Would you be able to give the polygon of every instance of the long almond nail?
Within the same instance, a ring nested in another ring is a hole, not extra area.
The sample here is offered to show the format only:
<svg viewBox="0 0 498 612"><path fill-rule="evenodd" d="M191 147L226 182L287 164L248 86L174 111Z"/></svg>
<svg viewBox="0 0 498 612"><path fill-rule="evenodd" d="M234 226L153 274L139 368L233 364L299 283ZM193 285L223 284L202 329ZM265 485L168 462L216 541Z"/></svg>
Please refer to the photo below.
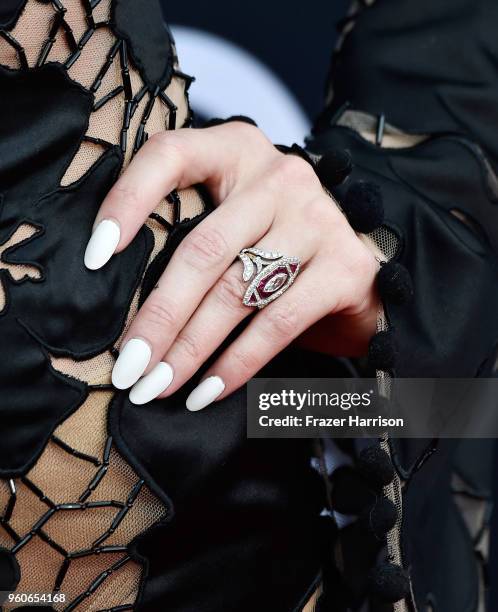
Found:
<svg viewBox="0 0 498 612"><path fill-rule="evenodd" d="M211 376L202 381L190 394L186 402L186 406L188 410L193 412L201 410L213 402L225 389L225 385L222 379L218 376Z"/></svg>
<svg viewBox="0 0 498 612"><path fill-rule="evenodd" d="M134 385L142 375L146 369L150 361L152 354L149 344L141 339L135 338L128 341L122 350L114 367L112 374L112 382L115 387L119 389L126 389Z"/></svg>
<svg viewBox="0 0 498 612"><path fill-rule="evenodd" d="M120 228L117 222L110 220L103 220L96 227L87 245L84 258L84 262L86 267L91 270L97 270L104 266L111 258L115 251L120 241Z"/></svg>
<svg viewBox="0 0 498 612"><path fill-rule="evenodd" d="M130 391L129 398L132 403L138 405L146 404L156 398L169 387L173 379L173 369L167 362L160 362L151 372L137 382Z"/></svg>

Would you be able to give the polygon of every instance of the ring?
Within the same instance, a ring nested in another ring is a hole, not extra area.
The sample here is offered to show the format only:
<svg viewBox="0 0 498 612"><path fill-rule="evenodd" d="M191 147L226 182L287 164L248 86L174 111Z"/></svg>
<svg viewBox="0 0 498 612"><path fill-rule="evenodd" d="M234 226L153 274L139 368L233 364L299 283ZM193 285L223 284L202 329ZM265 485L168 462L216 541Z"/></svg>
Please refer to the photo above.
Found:
<svg viewBox="0 0 498 612"><path fill-rule="evenodd" d="M276 251L265 251L255 247L243 249L238 255L244 266L243 275L243 280L250 283L243 297L243 302L245 306L262 308L282 295L293 283L299 271L301 263L300 259L296 257L287 257Z"/></svg>

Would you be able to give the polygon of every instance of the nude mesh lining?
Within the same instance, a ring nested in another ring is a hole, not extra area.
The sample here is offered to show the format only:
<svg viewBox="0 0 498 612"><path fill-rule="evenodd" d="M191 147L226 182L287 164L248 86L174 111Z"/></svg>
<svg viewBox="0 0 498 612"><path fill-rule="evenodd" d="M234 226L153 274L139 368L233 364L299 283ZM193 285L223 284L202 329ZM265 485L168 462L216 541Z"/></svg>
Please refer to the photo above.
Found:
<svg viewBox="0 0 498 612"><path fill-rule="evenodd" d="M337 125L350 128L358 132L368 142L375 143L377 135L378 118L371 115L371 114L356 110L346 110L337 121ZM421 143L428 139L428 135L418 134L409 134L404 132L387 121L384 125L381 147L384 148L409 148Z"/></svg>
<svg viewBox="0 0 498 612"><path fill-rule="evenodd" d="M75 158L75 161L66 172L61 181L61 186L68 186L89 171L92 166L98 161L105 151L105 148L101 145L87 141L83 141L80 146Z"/></svg>
<svg viewBox="0 0 498 612"><path fill-rule="evenodd" d="M107 407L113 396L113 392L109 390L95 390L83 405L72 415L59 426L56 434L74 449L97 458L103 456L106 437L107 421L106 417ZM93 436L82 435L89 423L91 423L92 431Z"/></svg>
<svg viewBox="0 0 498 612"><path fill-rule="evenodd" d="M98 3L93 10L94 19L98 22L104 21L108 21L110 18L110 11L111 3L107 0Z"/></svg>
<svg viewBox="0 0 498 612"><path fill-rule="evenodd" d="M42 45L44 41L48 36L54 11L49 6L40 2L32 2L27 6L18 22L11 32L14 38L21 44L25 51L29 66L35 66ZM13 65L10 52L8 55L2 54L0 56L1 63L16 67L18 67L16 55Z"/></svg>
<svg viewBox="0 0 498 612"><path fill-rule="evenodd" d="M54 502L63 503L77 500L96 472L96 467L76 457L69 456L51 441L36 465L26 476ZM116 508L98 508L86 510L59 511L44 525L44 532L69 552L88 549L96 538L105 533L117 512ZM79 434L79 443L73 445L76 449L96 457L102 457L107 407L113 392L94 390L85 405L58 428L54 434L70 444ZM34 537L17 555L23 578L17 592L51 592L61 564L61 556L38 537ZM123 545L165 516L163 506L144 486L121 525L105 540L104 545ZM94 596L76 609L81 610L98 610L101 605L107 608L118 596L120 605L133 602L136 596L142 570L138 564L131 561L114 576L110 585L96 592ZM110 499L125 502L137 477L114 449L110 457L109 471L88 500ZM82 581L90 583L100 573L108 568L113 558L109 553L103 553L77 560L74 568L72 564L60 590L72 601L81 591ZM20 535L25 535L48 508L20 480L17 485L17 501L10 524ZM11 548L12 540L0 533L0 543ZM0 490L0 507L4 507L3 499L8 489L4 486ZM87 410L92 410L92 419L85 419ZM35 559L47 559L47 563L37 563ZM55 605L56 610L64 610L64 605ZM84 421L84 430L79 429Z"/></svg>
<svg viewBox="0 0 498 612"><path fill-rule="evenodd" d="M111 374L115 361L114 357L107 351L95 357L88 360L77 362L65 357L57 357L51 356L51 361L53 368L62 373L73 377L92 385L110 385L111 381Z"/></svg>
<svg viewBox="0 0 498 612"><path fill-rule="evenodd" d="M60 559L56 552L47 544L37 537L27 544L25 548L21 550L17 556L17 560L22 568L21 580L18 589L19 592L35 592L30 590L35 585L40 583L38 577L39 567L43 567L47 577L50 577L50 583L54 583L60 566Z"/></svg>

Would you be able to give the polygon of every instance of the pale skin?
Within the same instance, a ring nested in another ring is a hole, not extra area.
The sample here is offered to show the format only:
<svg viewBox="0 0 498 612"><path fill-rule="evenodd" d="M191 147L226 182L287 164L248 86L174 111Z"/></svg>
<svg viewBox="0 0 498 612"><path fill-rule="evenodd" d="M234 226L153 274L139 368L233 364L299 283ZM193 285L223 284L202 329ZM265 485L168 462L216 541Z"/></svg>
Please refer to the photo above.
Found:
<svg viewBox="0 0 498 612"><path fill-rule="evenodd" d="M242 386L279 352L296 340L308 348L342 356L364 355L374 332L379 304L374 281L379 266L374 255L349 226L347 220L324 190L310 165L298 157L281 154L259 129L245 123L233 122L204 130L186 129L155 134L143 147L106 197L96 218L96 226L104 220L112 220L119 228L119 241L114 253L126 249L149 215L171 190L203 183L214 198L216 209L189 234L177 249L156 288L146 300L129 329L122 346L132 339L140 339L150 347L141 377L147 376L161 362L171 365L173 378L167 389L159 392L158 397L168 397L188 381L241 321L254 314L247 327L210 367L204 378L215 376L223 380L224 388L215 399L220 400ZM242 279L242 264L235 259L240 250L254 245L301 258L301 271L288 291L260 311L244 306L241 300L247 286Z"/></svg>

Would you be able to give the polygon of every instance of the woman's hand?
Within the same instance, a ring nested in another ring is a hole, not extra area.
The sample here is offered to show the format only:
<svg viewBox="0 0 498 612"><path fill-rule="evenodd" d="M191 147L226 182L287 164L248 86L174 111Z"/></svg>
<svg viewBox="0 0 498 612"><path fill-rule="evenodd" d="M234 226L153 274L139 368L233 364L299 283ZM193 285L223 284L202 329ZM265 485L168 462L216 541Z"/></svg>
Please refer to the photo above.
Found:
<svg viewBox="0 0 498 612"><path fill-rule="evenodd" d="M234 122L203 130L186 129L153 135L114 186L101 206L85 257L86 266L96 270L104 265L114 253L124 250L161 200L174 189L205 183L218 207L186 237L174 254L157 287L146 300L124 339L122 350L113 370L113 384L120 389L132 387L130 401L139 404L172 394L190 378L242 320L255 311L241 302L247 286L242 279L242 264L234 261L241 249L254 246L301 258L301 271L289 290L258 312L245 329L213 364L203 381L190 395L186 407L195 411L231 393L245 383L279 352L310 328L306 343L326 347L327 352L348 356L364 354L370 337L374 334L378 303L373 286L378 266L373 255L354 233L343 215L324 191L312 168L299 157L280 154L257 127Z"/></svg>

